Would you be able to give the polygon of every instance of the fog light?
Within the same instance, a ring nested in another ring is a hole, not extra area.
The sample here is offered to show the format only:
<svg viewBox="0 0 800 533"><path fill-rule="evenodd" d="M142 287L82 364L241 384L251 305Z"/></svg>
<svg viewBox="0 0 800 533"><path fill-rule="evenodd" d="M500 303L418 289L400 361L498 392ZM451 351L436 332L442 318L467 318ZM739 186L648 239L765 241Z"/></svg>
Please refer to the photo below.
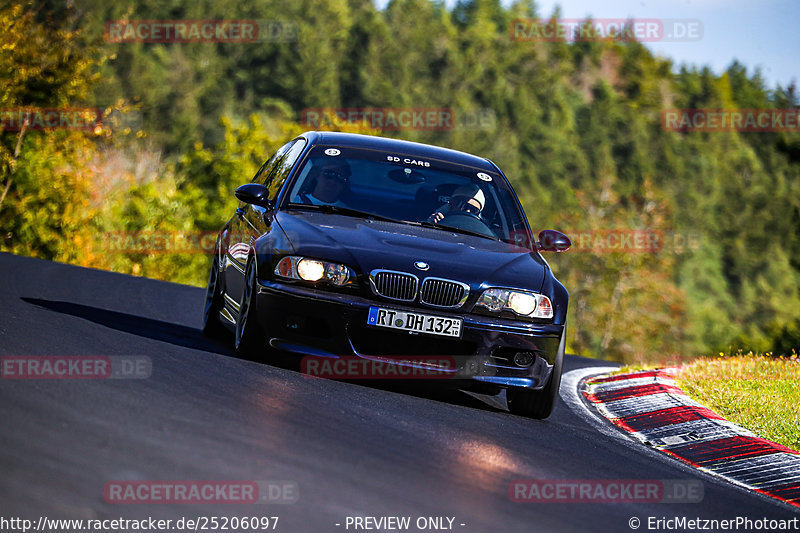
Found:
<svg viewBox="0 0 800 533"><path fill-rule="evenodd" d="M513 361L517 366L525 368L531 366L533 362L535 357L533 353L529 352L518 352L513 356Z"/></svg>
<svg viewBox="0 0 800 533"><path fill-rule="evenodd" d="M286 328L290 330L299 330L303 328L304 321L302 318L294 316L288 316L286 322Z"/></svg>

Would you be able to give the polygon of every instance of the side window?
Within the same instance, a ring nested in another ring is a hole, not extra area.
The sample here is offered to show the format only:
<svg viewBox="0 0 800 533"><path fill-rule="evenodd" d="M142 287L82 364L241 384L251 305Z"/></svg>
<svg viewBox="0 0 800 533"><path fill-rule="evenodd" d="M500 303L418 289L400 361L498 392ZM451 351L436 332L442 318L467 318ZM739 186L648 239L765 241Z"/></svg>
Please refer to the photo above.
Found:
<svg viewBox="0 0 800 533"><path fill-rule="evenodd" d="M253 178L252 182L266 185L265 181L282 157L292 146L297 141L291 141L277 150L276 153L265 162Z"/></svg>
<svg viewBox="0 0 800 533"><path fill-rule="evenodd" d="M263 184L267 186L270 192L270 199L274 199L282 187L305 147L306 143L305 139L298 139L290 148L266 178Z"/></svg>

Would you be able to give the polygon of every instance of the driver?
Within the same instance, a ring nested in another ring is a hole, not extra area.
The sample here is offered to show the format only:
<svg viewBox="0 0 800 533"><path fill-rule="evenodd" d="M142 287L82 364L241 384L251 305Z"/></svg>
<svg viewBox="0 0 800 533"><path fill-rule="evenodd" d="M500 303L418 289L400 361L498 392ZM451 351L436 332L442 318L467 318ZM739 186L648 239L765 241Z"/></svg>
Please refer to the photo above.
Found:
<svg viewBox="0 0 800 533"><path fill-rule="evenodd" d="M303 203L315 205L333 205L341 207L347 207L342 201L343 194L348 190L351 171L349 165L345 162L333 162L327 161L311 169L308 178L309 183L313 183L313 189L309 192L301 192L298 196Z"/></svg>
<svg viewBox="0 0 800 533"><path fill-rule="evenodd" d="M446 216L454 214L468 214L479 218L485 204L485 194L479 186L474 184L468 184L455 189L448 202L428 217L428 222L437 223L444 219Z"/></svg>

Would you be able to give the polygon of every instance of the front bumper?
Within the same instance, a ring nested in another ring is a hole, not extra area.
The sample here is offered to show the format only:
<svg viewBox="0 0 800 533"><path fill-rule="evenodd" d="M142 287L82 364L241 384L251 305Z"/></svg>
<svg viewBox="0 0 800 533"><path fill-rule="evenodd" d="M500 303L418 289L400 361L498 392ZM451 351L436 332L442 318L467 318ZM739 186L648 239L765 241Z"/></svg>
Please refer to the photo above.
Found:
<svg viewBox="0 0 800 533"><path fill-rule="evenodd" d="M460 384L474 384L476 388L492 390L511 387L540 389L548 383L557 354L564 326L556 324L542 324L468 314L461 314L435 308L421 308L387 300L369 299L357 295L321 290L297 284L259 280L257 292L257 316L273 348L309 356L328 358L356 357L389 365L393 364L431 370L431 358L448 363L437 366L436 375ZM461 340L375 327L367 325L368 309L375 306L439 316L463 318ZM516 352L527 352L533 355L531 366L520 367L512 361Z"/></svg>

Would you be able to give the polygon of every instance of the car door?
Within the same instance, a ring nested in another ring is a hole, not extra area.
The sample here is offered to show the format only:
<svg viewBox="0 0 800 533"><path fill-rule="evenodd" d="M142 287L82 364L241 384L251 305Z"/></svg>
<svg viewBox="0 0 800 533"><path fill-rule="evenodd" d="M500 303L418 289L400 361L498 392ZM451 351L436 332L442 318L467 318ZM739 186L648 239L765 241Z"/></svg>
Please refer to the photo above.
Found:
<svg viewBox="0 0 800 533"><path fill-rule="evenodd" d="M225 271L227 299L229 303L235 303L234 308L238 310L238 306L244 285L244 275L248 256L256 239L270 230L273 222L271 209L241 202L232 224L228 259ZM281 147L259 170L252 181L266 186L270 192L269 199L274 202L280 190L306 145L305 139L296 139Z"/></svg>

